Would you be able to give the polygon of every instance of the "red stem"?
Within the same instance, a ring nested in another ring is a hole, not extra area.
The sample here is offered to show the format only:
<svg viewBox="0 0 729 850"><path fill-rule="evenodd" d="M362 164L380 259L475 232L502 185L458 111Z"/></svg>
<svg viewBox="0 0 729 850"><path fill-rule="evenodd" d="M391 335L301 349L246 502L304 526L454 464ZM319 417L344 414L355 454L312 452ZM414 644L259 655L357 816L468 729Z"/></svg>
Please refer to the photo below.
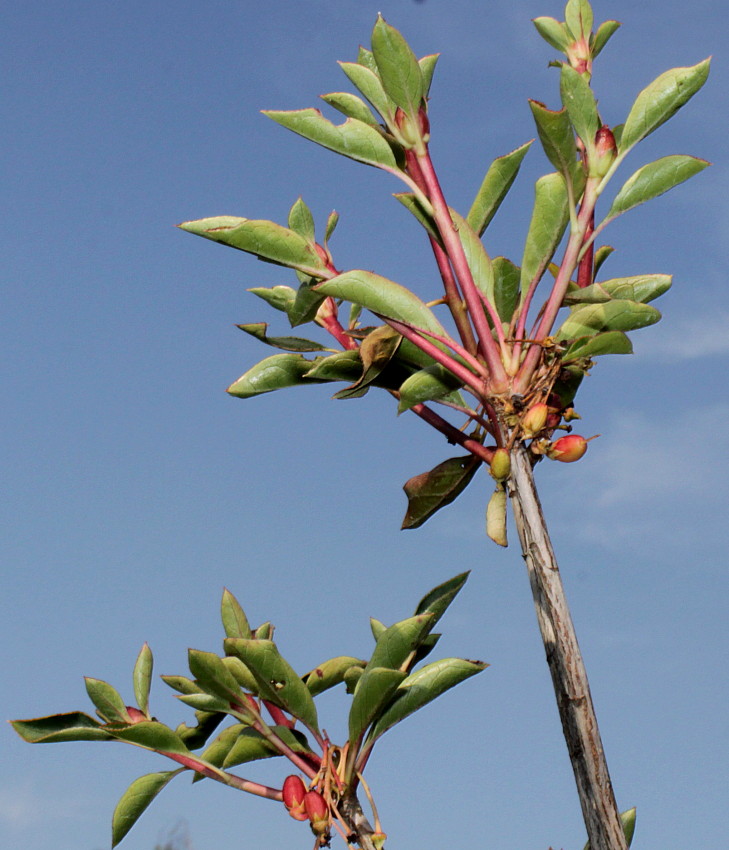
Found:
<svg viewBox="0 0 729 850"><path fill-rule="evenodd" d="M505 390L508 380L502 361L499 347L494 340L482 305L481 298L467 262L464 250L451 218L449 210L427 149L424 154L418 156L429 199L433 205L436 223L468 309L470 319L475 328L478 339L478 347L491 373L492 392L499 392ZM502 329L497 323L497 332Z"/></svg>
<svg viewBox="0 0 729 850"><path fill-rule="evenodd" d="M482 461L490 464L494 454L494 449L483 445L465 434L422 403L410 408L413 412L444 435L449 443L460 445Z"/></svg>

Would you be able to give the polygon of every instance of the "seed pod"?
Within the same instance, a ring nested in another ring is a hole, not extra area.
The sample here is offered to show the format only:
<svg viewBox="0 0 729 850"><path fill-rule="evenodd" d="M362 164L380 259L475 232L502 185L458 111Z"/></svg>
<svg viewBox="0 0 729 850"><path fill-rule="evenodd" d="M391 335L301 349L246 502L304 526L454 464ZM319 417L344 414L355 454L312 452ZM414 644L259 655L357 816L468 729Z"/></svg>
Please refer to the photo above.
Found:
<svg viewBox="0 0 729 850"><path fill-rule="evenodd" d="M511 465L509 453L505 448L499 448L494 453L490 466L490 474L496 481L504 481L509 477L511 469Z"/></svg>
<svg viewBox="0 0 729 850"><path fill-rule="evenodd" d="M304 806L311 825L312 831L317 835L324 835L327 831L329 827L330 819L329 809L327 803L320 793L314 790L309 790L304 797Z"/></svg>
<svg viewBox="0 0 729 850"><path fill-rule="evenodd" d="M500 482L491 497L488 504L486 514L486 524L487 534L489 538L499 545L505 547L508 545L507 538L506 515L506 491L503 484Z"/></svg>
<svg viewBox="0 0 729 850"><path fill-rule="evenodd" d="M556 441L547 449L546 454L552 459L567 463L574 462L582 458L587 450L587 440L580 435L575 434L571 434L560 438Z"/></svg>
<svg viewBox="0 0 729 850"><path fill-rule="evenodd" d="M309 816L306 811L304 802L306 794L306 788L301 778L297 775L289 775L284 782L282 790L283 801L290 814L294 819L302 821L307 820Z"/></svg>

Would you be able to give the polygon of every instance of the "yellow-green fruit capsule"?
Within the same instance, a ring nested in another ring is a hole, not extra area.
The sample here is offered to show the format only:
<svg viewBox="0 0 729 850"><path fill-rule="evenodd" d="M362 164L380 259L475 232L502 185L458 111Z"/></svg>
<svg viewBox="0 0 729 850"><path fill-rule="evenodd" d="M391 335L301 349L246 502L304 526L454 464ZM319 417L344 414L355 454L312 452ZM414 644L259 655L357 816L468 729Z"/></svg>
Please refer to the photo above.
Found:
<svg viewBox="0 0 729 850"><path fill-rule="evenodd" d="M507 449L499 448L494 453L490 466L490 473L493 478L498 481L504 481L509 477L511 469L510 455Z"/></svg>
<svg viewBox="0 0 729 850"><path fill-rule="evenodd" d="M508 546L507 539L506 512L506 490L500 482L492 495L487 506L486 517L487 536L499 545L504 547Z"/></svg>

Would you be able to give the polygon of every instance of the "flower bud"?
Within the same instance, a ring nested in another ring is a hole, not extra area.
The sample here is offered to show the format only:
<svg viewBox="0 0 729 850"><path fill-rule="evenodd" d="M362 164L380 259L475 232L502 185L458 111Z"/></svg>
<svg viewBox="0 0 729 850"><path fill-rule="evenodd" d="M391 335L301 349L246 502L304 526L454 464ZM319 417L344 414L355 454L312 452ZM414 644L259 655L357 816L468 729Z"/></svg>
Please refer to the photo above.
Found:
<svg viewBox="0 0 729 850"><path fill-rule="evenodd" d="M147 717L142 711L135 707L131 706L126 706L126 712L129 718L130 723L134 724L147 721Z"/></svg>
<svg viewBox="0 0 729 850"><path fill-rule="evenodd" d="M526 412L522 418L521 423L525 438L532 438L537 434L545 427L549 413L549 409L547 404L542 402L531 406Z"/></svg>
<svg viewBox="0 0 729 850"><path fill-rule="evenodd" d="M285 779L282 791L283 801L290 814L294 819L302 821L307 820L309 817L306 810L304 801L306 794L306 788L301 778L297 775L290 775Z"/></svg>
<svg viewBox="0 0 729 850"><path fill-rule="evenodd" d="M490 473L493 478L498 481L506 480L509 476L511 469L510 455L507 449L503 448L497 448L493 455L490 466Z"/></svg>
<svg viewBox="0 0 729 850"><path fill-rule="evenodd" d="M560 438L556 441L547 449L546 454L552 459L567 463L574 462L580 459L584 455L587 450L587 440L580 435L575 434L571 434Z"/></svg>
<svg viewBox="0 0 729 850"><path fill-rule="evenodd" d="M617 153L617 145L613 134L611 130L607 125L603 125L597 130L595 138L594 156L590 160L589 166L590 170L590 176L601 177L605 176L616 157Z"/></svg>
<svg viewBox="0 0 729 850"><path fill-rule="evenodd" d="M319 792L312 790L306 793L304 799L304 804L306 812L311 824L312 831L318 835L323 835L328 831L330 820L329 808L325 800Z"/></svg>

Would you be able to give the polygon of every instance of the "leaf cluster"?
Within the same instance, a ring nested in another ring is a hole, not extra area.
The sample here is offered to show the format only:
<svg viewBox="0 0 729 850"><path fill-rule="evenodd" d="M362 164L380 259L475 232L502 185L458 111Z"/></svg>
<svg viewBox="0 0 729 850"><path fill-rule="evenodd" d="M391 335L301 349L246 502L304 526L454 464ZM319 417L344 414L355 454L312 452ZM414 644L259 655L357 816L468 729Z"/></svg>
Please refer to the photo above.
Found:
<svg viewBox="0 0 729 850"><path fill-rule="evenodd" d="M334 746L321 730L315 699L324 692L341 684L352 697L348 717L348 738L339 749L343 756L337 779L342 800L354 794L375 743L385 732L451 688L486 668L485 662L448 657L422 664L441 638L433 629L469 577L463 572L433 589L420 600L413 615L388 627L373 618L370 625L375 641L369 660L344 654L328 659L301 676L283 656L273 638L274 627L268 622L253 630L243 609L230 591L223 591L221 615L225 636L223 655L192 649L188 652L189 675L164 675L161 679L176 692L178 700L194 710L195 723L169 727L150 714L149 700L153 663L152 653L146 643L138 655L132 675L136 706L128 706L115 687L99 679L86 678L86 690L95 708L96 718L79 711L11 722L14 729L26 742L120 741L160 753L178 764L178 768L144 775L135 780L120 798L112 819L112 846L117 846L155 797L177 776L186 772L196 781L206 778L279 801L282 791L253 783L231 772L231 768L269 758L285 758L313 782L324 769L326 755Z"/></svg>

